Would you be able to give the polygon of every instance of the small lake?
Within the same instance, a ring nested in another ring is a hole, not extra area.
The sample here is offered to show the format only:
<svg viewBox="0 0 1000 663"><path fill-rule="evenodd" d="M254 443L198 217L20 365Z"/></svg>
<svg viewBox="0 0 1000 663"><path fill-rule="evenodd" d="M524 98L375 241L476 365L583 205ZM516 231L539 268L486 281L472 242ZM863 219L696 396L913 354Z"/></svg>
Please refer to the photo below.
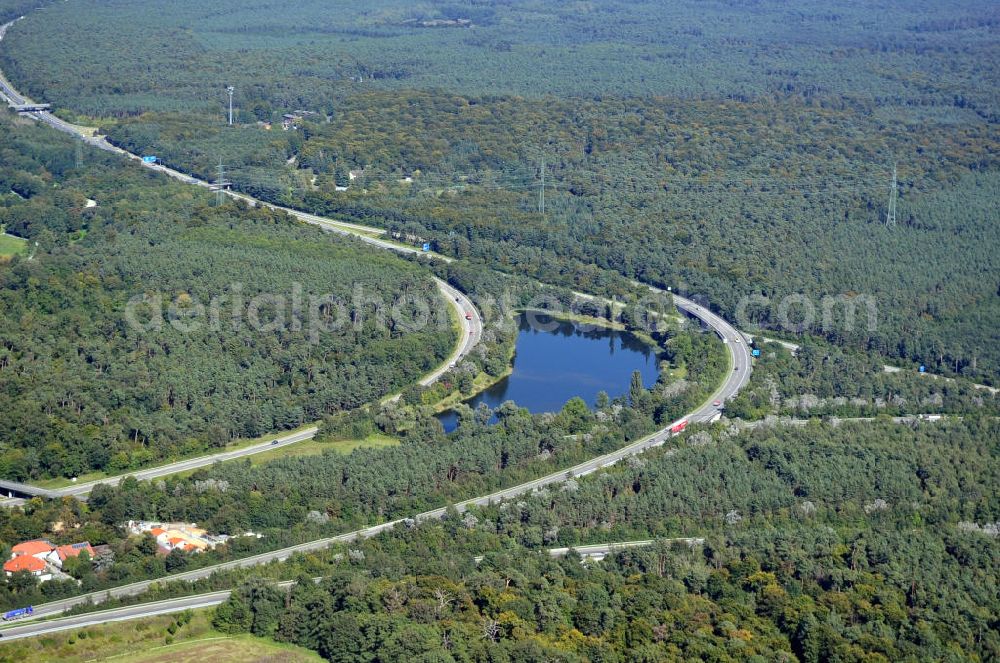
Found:
<svg viewBox="0 0 1000 663"><path fill-rule="evenodd" d="M629 333L587 325L582 327L576 323L550 318L537 314L522 314L517 319L519 327L512 374L465 403L475 410L481 402L494 409L509 399L534 413L559 411L568 400L579 395L593 408L599 391L605 391L612 398L627 394L633 370L639 370L647 388L654 384L658 376L658 361L655 349ZM451 410L437 416L448 433L457 427L457 415Z"/></svg>

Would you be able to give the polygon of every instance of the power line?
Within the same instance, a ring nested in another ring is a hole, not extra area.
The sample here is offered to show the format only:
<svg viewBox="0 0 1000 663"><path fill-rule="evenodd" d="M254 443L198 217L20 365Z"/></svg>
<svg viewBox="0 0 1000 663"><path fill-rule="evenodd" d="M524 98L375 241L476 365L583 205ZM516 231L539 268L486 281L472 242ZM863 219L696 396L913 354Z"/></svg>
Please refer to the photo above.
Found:
<svg viewBox="0 0 1000 663"><path fill-rule="evenodd" d="M639 191L659 191L669 194L721 194L734 191L744 195L806 195L839 194L873 195L879 188L863 176L843 177L815 175L788 177L773 175L743 176L722 173L672 179L628 180L627 185ZM513 193L530 189L537 189L536 209L540 213L545 214L545 195L548 189L564 192L576 186L573 182L552 182L547 176L547 160L542 156L534 178L528 179L517 173L487 173L477 176L424 173L412 185L455 190L466 189L473 191L508 191ZM266 168L250 167L241 174L231 174L239 184L277 187L307 190L311 188L303 183L299 173L284 172L277 176ZM362 182L354 185L364 187L401 182L400 176L384 173L366 173ZM592 182L596 186L616 186L612 181Z"/></svg>
<svg viewBox="0 0 1000 663"><path fill-rule="evenodd" d="M225 167L220 156L218 168L218 177L212 187L216 192L216 205L221 206L225 203L225 190L232 184L225 179Z"/></svg>

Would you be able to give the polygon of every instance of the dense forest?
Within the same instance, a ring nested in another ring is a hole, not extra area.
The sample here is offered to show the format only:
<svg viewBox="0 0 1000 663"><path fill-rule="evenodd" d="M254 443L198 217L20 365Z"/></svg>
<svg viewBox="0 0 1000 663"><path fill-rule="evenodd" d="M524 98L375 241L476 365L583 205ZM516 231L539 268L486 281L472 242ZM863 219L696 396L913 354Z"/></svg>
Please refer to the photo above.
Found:
<svg viewBox="0 0 1000 663"><path fill-rule="evenodd" d="M815 313L801 327L851 347L923 363L935 370L996 382L1000 360L989 333L1000 317L994 200L998 197L996 75L989 65L996 11L971 3L882 3L831 8L824 3L753 3L601 3L600 7L558 3L407 3L385 0L361 11L332 11L326 3L302 2L293 9L225 3L211 11L183 1L166 17L139 2L81 2L47 7L44 20L21 21L0 46L0 66L29 91L103 126L114 142L210 178L221 155L239 188L265 198L430 239L444 252L533 277L595 291L617 274L705 297L731 318L745 311L745 326L800 328L802 307L783 317L783 302L802 293ZM824 297L877 307L876 323L822 323ZM884 227L893 162L899 164L899 225ZM223 123L224 83L236 85L237 127ZM281 113L310 110L294 131L280 131ZM544 214L538 199L542 169L547 173Z"/></svg>
<svg viewBox="0 0 1000 663"><path fill-rule="evenodd" d="M991 660L998 655L996 595L1000 588L996 540L1000 509L993 487L1000 477L997 421L989 419L905 425L876 421L834 427L818 422L806 429L779 426L739 432L725 424L689 433L677 446L654 451L616 467L500 505L448 515L442 523L428 523L307 555L248 574L275 578L326 577L318 586L308 579L287 598L258 579L249 581L216 616L218 627L302 643L334 661L370 660L404 647L413 657L435 652L437 660L643 660L656 661L689 658L822 661ZM152 573L188 568L199 560L179 555L162 558L143 550L146 541L116 543L99 573L121 573L132 565ZM539 548L652 538L665 540L653 546L620 552L598 565L548 559ZM55 517L87 519L87 507L70 501L32 505L33 514L15 514L4 530ZM197 584L164 585L155 595L164 597L229 586L249 571L236 569ZM26 578L18 578L15 602L38 592ZM703 538L699 546L669 544L673 537ZM59 595L55 582L41 586L50 599ZM100 587L94 573L83 573L86 587ZM84 524L90 537L102 526Z"/></svg>
<svg viewBox="0 0 1000 663"><path fill-rule="evenodd" d="M927 1L882 0L861 4L803 0L792 5L776 0L761 0L755 3L639 0L610 0L597 4L527 0L429 0L420 3L374 0L361 7L345 0L304 0L291 6L275 2L251 3L223 0L210 6L191 0L177 0L167 14L136 0L78 0L53 4L3 50L19 77L31 83L28 91L93 115L132 114L149 110L210 109L222 115L227 83L241 88L244 113L283 107L336 108L343 88L430 89L485 95L584 97L758 98L777 94L810 100L842 95L887 106L913 107L942 106L995 119L998 111L996 89L979 85L980 80L996 83L994 67L980 56L992 49L999 17L996 7L971 0ZM436 19L467 20L463 26L424 25ZM4 4L29 5L30 0L4 0Z"/></svg>
<svg viewBox="0 0 1000 663"><path fill-rule="evenodd" d="M759 420L770 415L856 417L860 416L948 414L1000 415L1000 392L977 387L967 381L945 379L911 370L888 373L879 356L847 351L829 344L805 343L795 353L776 342L755 344L762 354L755 364L752 383L726 404L726 415L747 420Z"/></svg>
<svg viewBox="0 0 1000 663"><path fill-rule="evenodd" d="M0 208L0 226L36 245L31 258L16 257L0 266L0 430L0 476L11 479L81 475L89 470L125 471L163 459L224 445L238 437L252 437L318 420L328 413L354 408L403 387L441 362L455 340L448 309L427 273L389 254L327 235L267 209L211 205L210 196L83 149L50 130L24 126L2 116L0 126ZM353 313L350 324L333 325L315 302L328 295ZM433 314L424 328L406 325L412 315L404 301L422 299ZM219 301L214 322L212 300Z"/></svg>
<svg viewBox="0 0 1000 663"><path fill-rule="evenodd" d="M735 435L719 428L679 451L663 450L559 489L351 545L334 556L293 561L304 579L287 594L258 579L247 582L215 615L216 625L232 632L248 632L310 647L331 661L401 660L564 661L884 661L995 660L1000 654L997 626L998 561L997 544L997 425L995 421L912 426L873 422L847 427L777 428ZM664 537L652 546L618 552L601 563L583 563L574 554L557 561L537 552L540 547L643 538ZM704 545L671 544L666 539L680 536L704 537ZM309 577L319 573L330 575L317 586Z"/></svg>

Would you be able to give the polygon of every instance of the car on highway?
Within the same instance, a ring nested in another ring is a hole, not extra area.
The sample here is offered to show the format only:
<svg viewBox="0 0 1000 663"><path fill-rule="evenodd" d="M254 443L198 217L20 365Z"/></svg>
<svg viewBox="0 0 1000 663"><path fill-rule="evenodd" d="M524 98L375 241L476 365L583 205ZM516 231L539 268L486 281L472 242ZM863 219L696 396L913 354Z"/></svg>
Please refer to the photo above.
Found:
<svg viewBox="0 0 1000 663"><path fill-rule="evenodd" d="M717 408L722 406L722 401L717 399L712 402L712 405Z"/></svg>
<svg viewBox="0 0 1000 663"><path fill-rule="evenodd" d="M271 445L278 445L280 440L276 439L274 440L272 440Z"/></svg>

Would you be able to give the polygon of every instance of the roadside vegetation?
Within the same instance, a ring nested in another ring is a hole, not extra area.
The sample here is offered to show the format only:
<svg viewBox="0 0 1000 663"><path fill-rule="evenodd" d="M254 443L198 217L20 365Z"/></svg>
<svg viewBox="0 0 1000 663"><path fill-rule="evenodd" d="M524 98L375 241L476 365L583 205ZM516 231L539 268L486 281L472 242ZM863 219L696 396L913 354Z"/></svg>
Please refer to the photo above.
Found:
<svg viewBox="0 0 1000 663"><path fill-rule="evenodd" d="M14 256L25 254L27 250L27 240L0 232L0 261L8 260Z"/></svg>
<svg viewBox="0 0 1000 663"><path fill-rule="evenodd" d="M760 342L755 347L761 351L760 358L755 361L752 383L726 405L726 415L747 420L759 420L771 415L801 417L867 417L883 415L894 416L929 414L984 416L1000 416L1000 394L988 389L978 388L966 380L944 380L912 369L887 373L882 358L874 354L846 350L829 344L806 341L795 353L777 343Z"/></svg>
<svg viewBox="0 0 1000 663"><path fill-rule="evenodd" d="M286 596L258 580L247 583L215 615L217 627L272 637L311 648L331 661L424 656L455 660L719 660L880 661L993 660L1000 654L992 606L1000 584L996 554L997 523L997 422L907 425L873 422L846 427L778 428L737 434L723 426L690 434L681 450L658 450L615 468L533 496L352 545L323 584L303 581ZM536 552L540 547L676 536L705 537L704 546L662 543L616 553L601 564L582 564L575 556L556 561Z"/></svg>
<svg viewBox="0 0 1000 663"><path fill-rule="evenodd" d="M325 420L317 443L334 446L317 456L284 455L258 466L246 458L147 483L127 478L118 486L96 485L85 504L69 497L59 501L31 500L26 506L0 510L0 542L35 538L84 540L112 546L108 555L78 569L77 580L41 582L21 572L0 587L0 607L36 603L197 568L412 515L539 477L621 447L663 426L704 401L724 376L728 365L722 345L714 334L674 331L659 337L667 363L686 369L684 380L676 380L666 371L650 390L634 384L627 397L599 398L597 410L590 410L581 398L572 399L557 413L533 415L509 401L497 409L498 424L488 424L492 411L461 410L459 428L447 436L431 413L419 414L398 402ZM129 520L196 523L210 532L236 536L214 550L198 554L162 553L151 536L126 536L122 526ZM346 455L340 452L338 441L394 437L400 444L374 448L366 444ZM260 538L239 536L249 531L261 534Z"/></svg>

